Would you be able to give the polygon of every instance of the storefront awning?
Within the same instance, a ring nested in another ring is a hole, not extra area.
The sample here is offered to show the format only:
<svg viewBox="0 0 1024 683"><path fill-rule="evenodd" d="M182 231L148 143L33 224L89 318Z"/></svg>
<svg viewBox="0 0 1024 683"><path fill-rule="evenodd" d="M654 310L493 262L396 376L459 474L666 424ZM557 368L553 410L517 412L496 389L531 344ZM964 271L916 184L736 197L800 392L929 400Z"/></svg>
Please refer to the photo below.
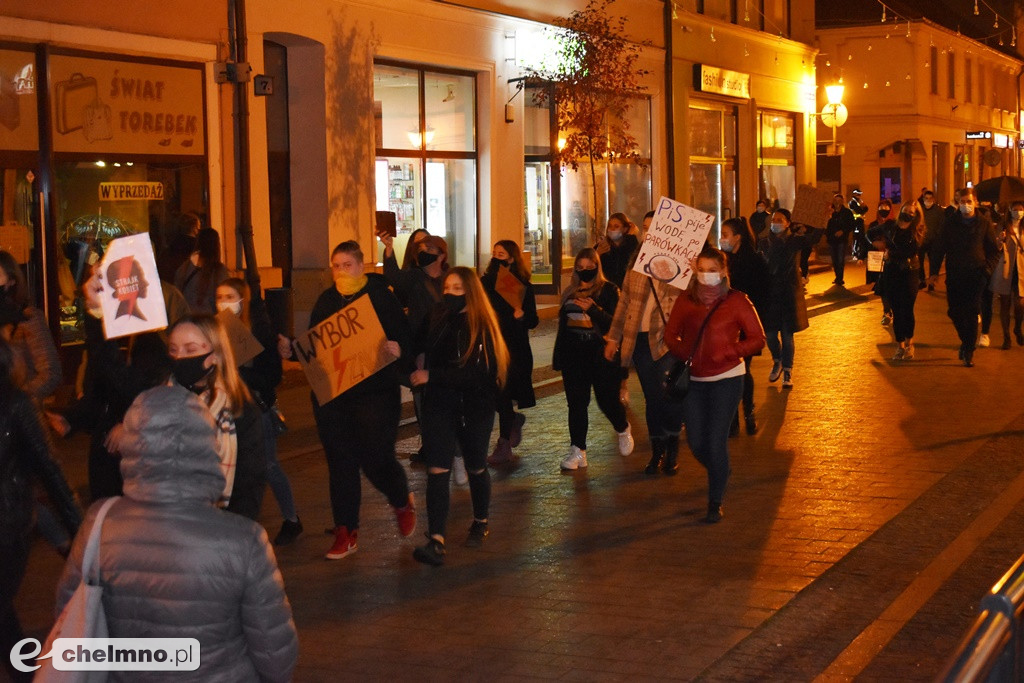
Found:
<svg viewBox="0 0 1024 683"><path fill-rule="evenodd" d="M883 157L889 154L894 154L898 155L907 154L907 147L909 147L909 154L911 159L927 160L927 156L924 145L919 138L897 140L881 147L873 154L869 155L869 159L875 159Z"/></svg>

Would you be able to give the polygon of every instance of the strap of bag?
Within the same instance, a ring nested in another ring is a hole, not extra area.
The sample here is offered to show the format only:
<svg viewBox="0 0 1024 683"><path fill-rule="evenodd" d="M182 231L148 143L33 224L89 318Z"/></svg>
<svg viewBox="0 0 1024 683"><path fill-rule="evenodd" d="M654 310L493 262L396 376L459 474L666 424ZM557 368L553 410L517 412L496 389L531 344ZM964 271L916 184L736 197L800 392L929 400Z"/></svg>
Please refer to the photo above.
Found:
<svg viewBox="0 0 1024 683"><path fill-rule="evenodd" d="M106 516L113 504L120 500L120 497L113 497L108 499L103 503L98 512L90 532L89 538L85 548L82 566L82 573L83 581L91 585L97 585L99 581L99 571L98 564L101 530Z"/></svg>
<svg viewBox="0 0 1024 683"><path fill-rule="evenodd" d="M711 309L705 318L698 332L693 348L686 361L688 365L692 360L698 348L704 331L711 317L715 311L724 301L728 295L728 291L725 297L721 298ZM656 289L653 284L653 280L649 279L651 291L654 296L656 304L665 326L667 327L667 320L662 309L659 298L656 292Z"/></svg>

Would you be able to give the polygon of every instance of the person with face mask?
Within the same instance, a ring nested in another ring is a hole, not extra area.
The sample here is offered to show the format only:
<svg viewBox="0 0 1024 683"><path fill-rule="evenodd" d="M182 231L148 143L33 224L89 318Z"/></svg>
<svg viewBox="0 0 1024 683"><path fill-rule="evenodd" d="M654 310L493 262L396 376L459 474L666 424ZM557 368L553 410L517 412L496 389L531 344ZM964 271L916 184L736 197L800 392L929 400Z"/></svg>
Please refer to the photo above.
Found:
<svg viewBox="0 0 1024 683"><path fill-rule="evenodd" d="M720 231L719 247L726 255L731 288L747 295L761 319L767 309L767 297L769 290L769 277L766 263L756 252L754 234L742 218L731 218L723 222ZM754 398L754 380L750 370L752 356L745 356L744 360L745 368L742 404L746 432L750 435L755 434L757 429ZM730 437L739 433L739 415L738 411L730 432Z"/></svg>
<svg viewBox="0 0 1024 683"><path fill-rule="evenodd" d="M1021 300L1024 290L1019 273L1024 265L1024 247L1021 242L1024 237L1024 202L1018 200L1012 203L997 240L1001 248L1000 255L989 282L989 289L998 300L1001 327L1003 335L1002 350L1009 350L1012 346L1010 332L1011 308L1013 313L1014 333L1018 345L1024 345L1024 332L1022 332L1022 320L1024 316Z"/></svg>
<svg viewBox="0 0 1024 683"><path fill-rule="evenodd" d="M918 290L918 253L920 246L919 224L921 220L920 208L917 202L908 202L901 207L894 224L887 224L883 237L885 250L882 279L892 313L892 331L898 347L893 357L895 361L912 360L915 355L913 340L915 325L914 308Z"/></svg>
<svg viewBox="0 0 1024 683"><path fill-rule="evenodd" d="M935 247L939 268L945 259L948 313L960 340L959 358L966 367L972 367L978 334L978 319L980 314L982 294L997 263L1002 251L997 241L995 230L990 220L978 211L977 199L971 187L960 192L959 212L945 221L936 237ZM939 275L929 277L930 284L934 284Z"/></svg>
<svg viewBox="0 0 1024 683"><path fill-rule="evenodd" d="M395 446L401 414L400 380L411 368L412 337L400 304L381 274L364 272L363 252L356 241L345 241L336 246L330 259L334 283L319 296L310 315L309 329L336 315L359 298L367 297L387 338L385 349L396 360L323 404L311 394L314 417L328 467L334 541L325 556L329 560L341 559L357 551L360 520L361 473L386 497L394 512L399 533L406 537L413 533L416 522L414 500L409 488L405 470L395 457ZM293 340L279 335L278 350L282 357L295 359Z"/></svg>
<svg viewBox="0 0 1024 683"><path fill-rule="evenodd" d="M448 271L443 284L443 301L436 306L416 342L417 369L410 374L410 385L423 388L422 423L423 450L427 467L427 504L428 526L426 544L415 549L414 559L432 566L443 565L446 555L447 523L450 503L449 480L456 451L461 451L467 471L474 518L464 544L468 547L480 547L488 533L491 482L486 460L498 397L508 378L509 355L498 321L478 276L471 268L457 267Z"/></svg>
<svg viewBox="0 0 1024 683"><path fill-rule="evenodd" d="M875 218L866 229L866 235L869 242L868 252L884 252L886 248L885 235L895 229L895 218L892 202L884 197L879 203ZM887 326L892 323L892 309L885 286L882 270L874 271L866 270L866 283L873 285L872 292L880 297L883 307L883 314L880 325Z"/></svg>
<svg viewBox="0 0 1024 683"><path fill-rule="evenodd" d="M219 315L233 315L249 328L252 334L264 348L259 354L238 366L238 372L260 410L264 436L267 465L266 477L284 519L281 529L274 539L274 545L288 545L302 533L303 528L297 512L291 485L277 458L276 440L283 424L276 407L277 399L276 390L282 379L282 363L277 348L277 340L262 295L253 295L248 283L239 278L230 278L219 284L216 293L216 303Z"/></svg>
<svg viewBox="0 0 1024 683"><path fill-rule="evenodd" d="M845 206L843 195L836 193L832 201L832 214L827 223L825 230L825 235L830 251L835 278L832 283L840 287L845 284L844 277L845 263L848 247L848 241L855 228L855 218L853 212Z"/></svg>
<svg viewBox="0 0 1024 683"><path fill-rule="evenodd" d="M630 263L639 246L638 234L639 230L625 214L620 212L612 214L609 218L606 230L605 238L596 248L600 256L601 266L606 278L617 286L621 286Z"/></svg>
<svg viewBox="0 0 1024 683"><path fill-rule="evenodd" d="M508 464L513 458L512 449L520 444L526 416L515 411L516 404L520 410L536 406L536 401L532 384L533 356L529 338L529 330L536 328L539 323L533 286L530 282L530 268L518 244L511 240L501 240L492 247L492 258L481 280L497 319L510 356L510 366L507 383L498 398L499 438L493 452L488 458L488 465Z"/></svg>
<svg viewBox="0 0 1024 683"><path fill-rule="evenodd" d="M926 189L922 194L920 203L922 220L918 226L921 244L919 252L919 288L927 287L932 291L934 287L928 287L924 265L926 256L928 258L929 268L927 275L935 275L939 273L932 252L935 238L945 218L944 210L938 204L932 191Z"/></svg>
<svg viewBox="0 0 1024 683"><path fill-rule="evenodd" d="M854 228L852 242L852 253L854 260L864 259L865 231L865 216L869 213L869 208L862 200L863 192L859 189L852 190L852 196L848 206L854 217Z"/></svg>
<svg viewBox="0 0 1024 683"><path fill-rule="evenodd" d="M581 250L575 259L571 283L562 294L557 332L552 359L552 369L561 372L568 411L570 450L560 463L561 470L569 471L587 468L587 438L589 426L588 409L592 390L600 409L617 433L619 454L624 457L633 451L634 443L625 409L618 396L620 369L618 364L605 359L603 335L608 333L619 298L618 287L604 278L596 251L590 248Z"/></svg>
<svg viewBox="0 0 1024 683"><path fill-rule="evenodd" d="M696 260L695 274L686 293L677 299L666 327L666 343L674 357L681 360L691 358L690 385L683 402L687 442L693 455L708 472L708 504L704 523L718 523L722 518L722 504L730 470L727 436L741 398L745 368L744 359L760 351L765 345L765 335L755 308L745 294L730 288L725 253L706 245Z"/></svg>
<svg viewBox="0 0 1024 683"><path fill-rule="evenodd" d="M754 233L756 239L761 239L769 229L771 215L768 210L769 205L768 200L761 198L756 202L755 211L749 216L749 224Z"/></svg>
<svg viewBox="0 0 1024 683"><path fill-rule="evenodd" d="M807 238L803 227L792 223L790 211L779 208L773 215L770 228L771 234L759 247L767 264L768 274L768 295L762 321L767 338L767 345L772 355L773 365L769 375L769 382L775 382L782 378L782 388L789 389L793 387L792 373L795 354L794 334L809 327L803 286L797 261L806 245Z"/></svg>

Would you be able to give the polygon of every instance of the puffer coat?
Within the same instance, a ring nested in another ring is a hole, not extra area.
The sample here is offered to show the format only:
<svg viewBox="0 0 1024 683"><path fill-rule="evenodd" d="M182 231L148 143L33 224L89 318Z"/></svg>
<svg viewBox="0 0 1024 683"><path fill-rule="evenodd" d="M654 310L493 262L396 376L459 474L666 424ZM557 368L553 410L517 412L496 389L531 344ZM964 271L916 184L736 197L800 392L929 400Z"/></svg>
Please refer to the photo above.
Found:
<svg viewBox="0 0 1024 683"><path fill-rule="evenodd" d="M154 680L166 677L178 681L289 681L297 658L297 636L283 583L265 531L252 520L217 509L214 504L224 487L211 415L195 396L181 387L160 386L140 394L124 417L124 431L118 440L125 496L112 507L102 528L99 567L110 638L185 637L198 639L201 646L200 668L192 672L111 672L111 680ZM99 504L97 500L77 537L57 591L57 611L61 611L80 581L84 548Z"/></svg>

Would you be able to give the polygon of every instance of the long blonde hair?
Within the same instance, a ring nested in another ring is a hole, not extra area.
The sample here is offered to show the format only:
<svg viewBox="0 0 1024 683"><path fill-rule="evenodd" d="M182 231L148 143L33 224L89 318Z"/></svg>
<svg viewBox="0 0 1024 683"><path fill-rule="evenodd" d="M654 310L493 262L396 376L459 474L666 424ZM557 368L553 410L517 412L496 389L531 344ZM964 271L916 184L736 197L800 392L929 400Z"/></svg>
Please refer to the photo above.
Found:
<svg viewBox="0 0 1024 683"><path fill-rule="evenodd" d="M560 302L562 306L571 299L576 297L583 284L579 278L577 269L581 260L586 259L597 265L597 273L595 279L585 288L592 293L599 292L605 283L608 282L604 276L599 256L594 248L589 247L585 247L578 252L574 260L573 272L570 284L563 293Z"/></svg>
<svg viewBox="0 0 1024 683"><path fill-rule="evenodd" d="M470 341L466 351L461 360L462 364L467 364L476 346L481 345L486 349L490 346L496 360L496 375L499 386L505 386L509 361L509 354L495 314L480 280L475 271L464 266L456 266L449 270L444 279L455 276L461 281L466 298L466 310Z"/></svg>
<svg viewBox="0 0 1024 683"><path fill-rule="evenodd" d="M246 402L252 402L251 394L239 374L230 342L221 322L217 317L207 314L191 314L183 317L176 321L168 331L169 335L180 326L190 324L196 327L211 346L214 357L220 361L215 363L209 382L211 399L218 383L222 384L227 395L229 406L235 417L241 417Z"/></svg>

